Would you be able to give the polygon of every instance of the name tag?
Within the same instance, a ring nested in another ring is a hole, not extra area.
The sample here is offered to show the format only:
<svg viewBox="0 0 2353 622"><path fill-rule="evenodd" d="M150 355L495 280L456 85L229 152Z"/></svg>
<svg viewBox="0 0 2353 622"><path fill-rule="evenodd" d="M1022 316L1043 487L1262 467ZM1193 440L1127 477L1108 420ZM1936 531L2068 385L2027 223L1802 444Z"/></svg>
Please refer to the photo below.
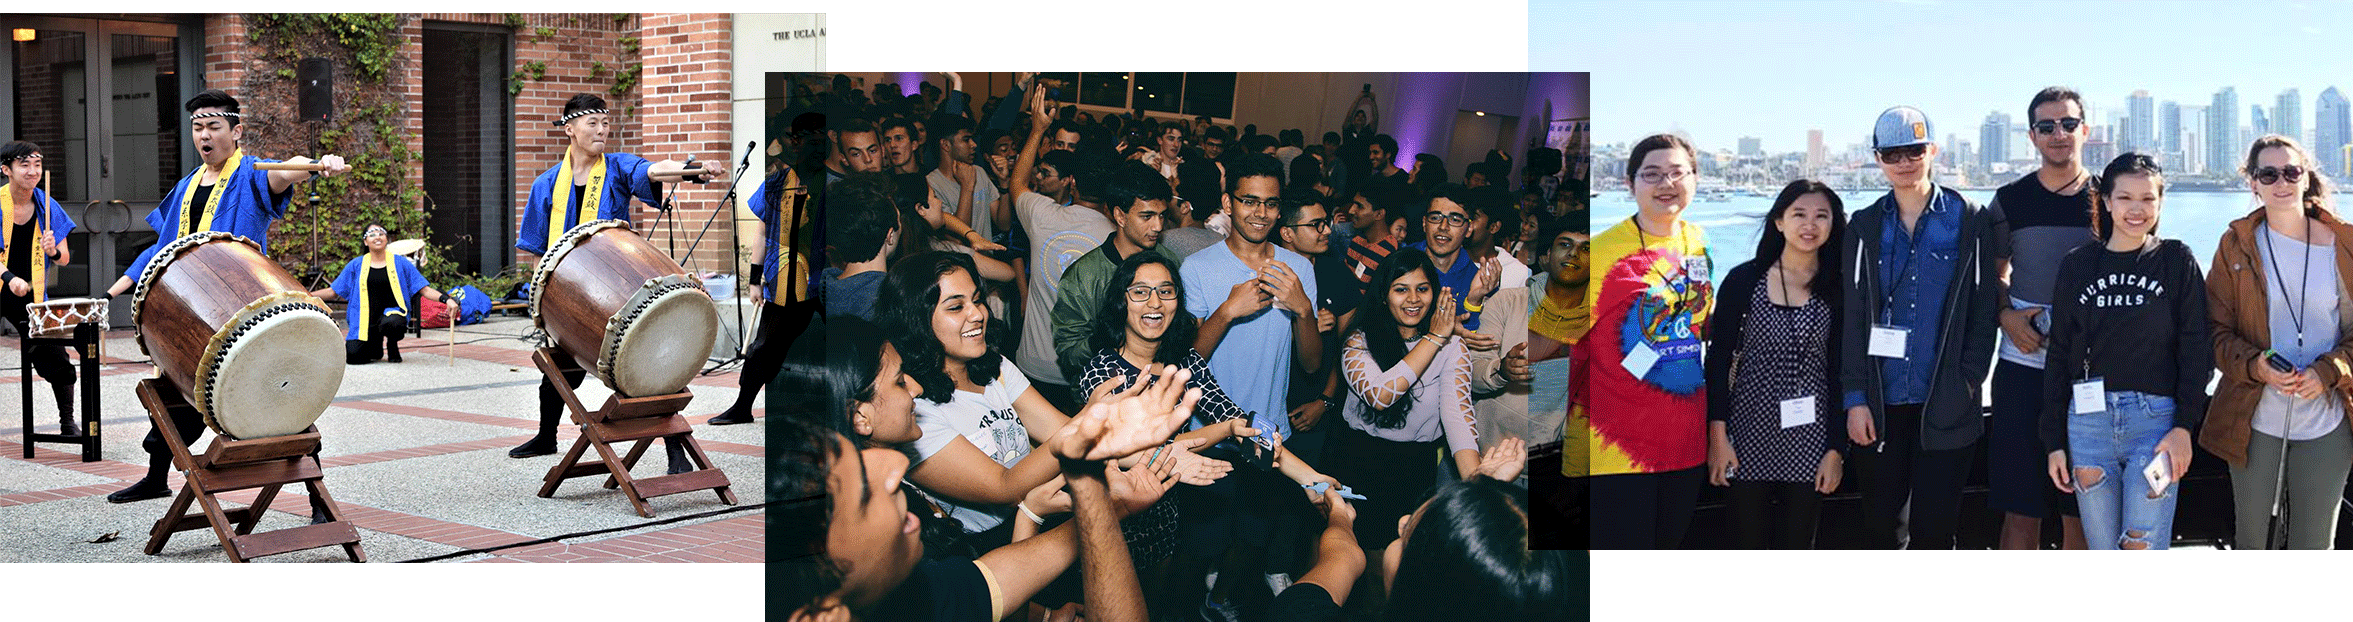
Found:
<svg viewBox="0 0 2353 622"><path fill-rule="evenodd" d="M1880 324L1874 324L1870 333L1868 347L1868 356L1901 359L1906 358L1906 345L1910 330L1905 327Z"/></svg>
<svg viewBox="0 0 2353 622"><path fill-rule="evenodd" d="M1785 429L1792 428L1816 422L1817 416L1815 401L1817 396L1809 395L1802 397L1783 400L1779 402L1781 419L1781 427Z"/></svg>
<svg viewBox="0 0 2353 622"><path fill-rule="evenodd" d="M2073 383L2073 411L2077 414L2099 413L2105 410L2105 398L2104 379L2096 377Z"/></svg>
<svg viewBox="0 0 2353 622"><path fill-rule="evenodd" d="M1624 367L1636 378L1644 378L1657 362L1661 356L1645 342L1636 341L1623 360Z"/></svg>

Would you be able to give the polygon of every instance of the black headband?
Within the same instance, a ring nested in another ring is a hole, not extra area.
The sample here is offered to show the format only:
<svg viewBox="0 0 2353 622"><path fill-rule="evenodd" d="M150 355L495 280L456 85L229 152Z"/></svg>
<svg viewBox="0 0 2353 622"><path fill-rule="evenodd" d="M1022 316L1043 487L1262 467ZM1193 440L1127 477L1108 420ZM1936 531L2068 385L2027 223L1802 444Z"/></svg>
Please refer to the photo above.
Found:
<svg viewBox="0 0 2353 622"><path fill-rule="evenodd" d="M571 121L577 118L594 114L609 114L609 109L597 108L595 109L585 109L572 112L564 115L557 121L552 124L559 127L566 125Z"/></svg>

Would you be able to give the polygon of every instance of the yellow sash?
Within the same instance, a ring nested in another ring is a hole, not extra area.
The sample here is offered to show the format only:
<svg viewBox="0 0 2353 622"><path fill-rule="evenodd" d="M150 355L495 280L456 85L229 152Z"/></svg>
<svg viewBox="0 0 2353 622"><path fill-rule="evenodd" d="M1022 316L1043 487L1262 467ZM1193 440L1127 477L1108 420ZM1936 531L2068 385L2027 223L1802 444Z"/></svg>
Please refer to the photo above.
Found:
<svg viewBox="0 0 2353 622"><path fill-rule="evenodd" d="M389 284L396 297L394 308L403 315L407 316L405 289L402 288L399 273L391 257L387 256L381 266L373 263L364 254L361 260L363 270L359 276L357 287L359 291L359 307L363 316L374 308L369 301L371 288L369 284L368 271L378 267L385 268ZM363 317L362 321L367 325L362 329L363 338L373 339L379 336L376 332L380 317Z"/></svg>
<svg viewBox="0 0 2353 622"><path fill-rule="evenodd" d="M573 175L571 163L572 147L567 147L564 158L559 166L559 174L548 214L547 248L552 250L567 228L565 224L575 214L569 209ZM587 196L583 198L583 208L586 214L580 216L583 221L601 212L602 190L606 175L606 159L600 155L588 172Z"/></svg>
<svg viewBox="0 0 2353 622"><path fill-rule="evenodd" d="M194 230L190 229L189 208L193 194L197 189L205 167L200 165L184 185L179 205L177 237L183 237L198 231L211 231L221 197L229 192L229 185L235 172L242 165L242 152L240 148L233 150L216 179L215 190L205 204L204 215Z"/></svg>
<svg viewBox="0 0 2353 622"><path fill-rule="evenodd" d="M32 263L31 274L25 276L31 284L31 302L45 302L45 274L47 267L45 249L39 246L42 219L40 211L43 207L35 200L32 206L33 218L27 222L34 227L33 235L34 243L31 259ZM0 185L0 240L13 241L13 232L15 225L15 207L12 184Z"/></svg>

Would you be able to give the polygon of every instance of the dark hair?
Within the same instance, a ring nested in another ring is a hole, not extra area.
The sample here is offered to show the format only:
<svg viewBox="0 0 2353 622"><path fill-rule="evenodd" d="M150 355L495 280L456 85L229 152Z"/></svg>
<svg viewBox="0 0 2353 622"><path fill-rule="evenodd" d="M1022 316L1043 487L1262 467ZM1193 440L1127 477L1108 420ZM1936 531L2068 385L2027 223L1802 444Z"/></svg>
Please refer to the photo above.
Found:
<svg viewBox="0 0 2353 622"><path fill-rule="evenodd" d="M1311 189L1317 184L1323 181L1322 171L1318 160L1303 153L1293 158L1288 167L1287 187L1293 189Z"/></svg>
<svg viewBox="0 0 2353 622"><path fill-rule="evenodd" d="M1131 210L1138 201L1159 201L1165 204L1173 200L1173 193L1165 178L1150 166L1137 161L1123 161L1111 171L1100 200L1109 209L1123 212Z"/></svg>
<svg viewBox="0 0 2353 622"><path fill-rule="evenodd" d="M1513 194L1505 191L1501 185L1491 185L1471 190L1471 198L1476 202L1465 206L1477 213L1486 216L1490 222L1500 225L1493 239L1510 239L1517 236L1520 225L1520 210Z"/></svg>
<svg viewBox="0 0 2353 622"><path fill-rule="evenodd" d="M2165 189L2164 172L2151 156L2138 152L2128 152L2111 161L2096 179L2096 190L2093 197L2093 231L2095 238L2105 242L2113 232L2113 217L2108 206L2109 196L2114 190L2117 178L2128 175L2146 175L2156 187L2157 195L2162 198ZM2141 248L2144 253L2156 248L2155 243L2145 243ZM2154 242L2157 226L2152 224L2149 242Z"/></svg>
<svg viewBox="0 0 2353 622"><path fill-rule="evenodd" d="M1635 178L1648 154L1653 151L1670 148L1680 149L1696 162L1697 158L1696 149L1682 137L1671 134L1654 134L1637 141L1630 151L1626 164L1626 179L1631 187Z"/></svg>
<svg viewBox="0 0 2353 622"><path fill-rule="evenodd" d="M908 117L901 115L893 115L873 124L879 140L880 135L887 133L891 129L896 128L906 130L912 140L914 132L911 121Z"/></svg>
<svg viewBox="0 0 2353 622"><path fill-rule="evenodd" d="M864 460L857 452L842 452L837 430L818 422L790 417L778 417L782 427L770 429L771 441L776 448L770 455L769 498L782 500L772 510L782 515L783 524L791 526L782 531L781 549L785 560L781 565L784 582L783 593L774 595L786 612L818 606L823 599L841 589L848 572L834 561L828 550L832 500L827 485L829 471L836 460Z"/></svg>
<svg viewBox="0 0 2353 622"><path fill-rule="evenodd" d="M1254 177L1268 177L1274 179L1279 188L1283 180L1281 163L1273 157L1253 152L1246 152L1236 157L1227 165L1227 175L1225 192L1229 194L1237 192L1242 179Z"/></svg>
<svg viewBox="0 0 2353 622"><path fill-rule="evenodd" d="M821 316L805 327L789 345L778 374L767 384L767 409L771 416L811 423L831 429L864 447L867 439L856 433L849 418L854 404L872 400L884 342L874 324L854 315Z"/></svg>
<svg viewBox="0 0 2353 622"><path fill-rule="evenodd" d="M1045 138L1050 141L1054 138L1056 134L1067 131L1079 135L1082 141L1086 138L1086 133L1079 128L1074 122L1067 120L1057 120L1050 123Z"/></svg>
<svg viewBox="0 0 2353 622"><path fill-rule="evenodd" d="M1306 206L1319 206L1325 209L1327 219L1332 211L1332 198L1328 195L1307 188L1295 188L1284 192L1279 207L1279 217L1278 224L1285 227L1299 224L1301 213Z"/></svg>
<svg viewBox="0 0 2353 622"><path fill-rule="evenodd" d="M971 121L963 117L949 114L940 114L933 117L927 126L928 141L934 143L945 140L952 140L957 133L973 130L975 126Z"/></svg>
<svg viewBox="0 0 2353 622"><path fill-rule="evenodd" d="M1147 135L1155 142L1168 132L1173 131L1177 133L1180 142L1190 139L1190 133L1186 125L1182 123L1164 123L1152 128Z"/></svg>
<svg viewBox="0 0 2353 622"><path fill-rule="evenodd" d="M1057 168L1064 175L1071 175L1075 173L1078 177L1073 186L1076 195L1082 198L1099 201L1108 180L1106 173L1125 160L1120 153L1103 144L1090 142L1074 152L1072 170Z"/></svg>
<svg viewBox="0 0 2353 622"><path fill-rule="evenodd" d="M1071 178L1086 177L1081 174L1079 157L1075 152L1067 151L1051 150L1037 156L1037 164L1045 166L1052 166L1059 177Z"/></svg>
<svg viewBox="0 0 2353 622"><path fill-rule="evenodd" d="M1414 159L1416 163L1420 165L1420 170L1414 177L1413 184L1416 190L1425 194L1432 194L1435 188L1448 181L1446 166L1442 158L1434 154L1422 153L1416 155Z"/></svg>
<svg viewBox="0 0 2353 622"><path fill-rule="evenodd" d="M562 112L565 116L576 112L586 110L608 109L607 101L598 96L587 93L581 93L573 96L567 101Z"/></svg>
<svg viewBox="0 0 2353 622"><path fill-rule="evenodd" d="M1338 144L1342 142L1341 136L1338 132L1332 131L1325 131L1321 137L1321 142L1325 144Z"/></svg>
<svg viewBox="0 0 2353 622"><path fill-rule="evenodd" d="M879 134L874 124L863 118L852 117L843 119L839 122L828 127L836 137L845 135L861 133L876 134L879 141ZM839 140L834 147L838 150Z"/></svg>
<svg viewBox="0 0 2353 622"><path fill-rule="evenodd" d="M10 166L21 160L40 154L40 149L36 144L26 141L12 141L0 146L0 166Z"/></svg>
<svg viewBox="0 0 2353 622"><path fill-rule="evenodd" d="M1106 285L1088 344L1098 351L1110 350L1115 354L1126 338L1126 289L1143 265L1158 264L1168 271L1179 296L1169 310L1169 327L1163 334L1152 363L1166 365L1183 365L1188 357L1198 329L1197 320L1186 310L1184 285L1175 263L1157 251L1144 251L1130 256L1121 262Z"/></svg>
<svg viewBox="0 0 2353 622"><path fill-rule="evenodd" d="M1798 179L1787 184L1776 197L1772 206L1765 215L1760 238L1751 260L1768 266L1781 256L1787 240L1773 224L1783 217L1797 200L1809 194L1820 194L1827 200L1830 208L1830 223L1824 243L1816 252L1819 262L1815 275L1808 284L1809 290L1837 310L1840 297L1836 294L1841 286L1838 255L1841 251L1846 224L1846 215L1841 197L1824 183L1810 179Z"/></svg>
<svg viewBox="0 0 2353 622"><path fill-rule="evenodd" d="M839 260L850 262L870 261L880 254L890 231L901 229L901 217L894 198L895 186L889 177L880 173L855 173L830 185L826 205L831 230L827 238L832 244ZM902 238L914 237L909 231L901 230Z"/></svg>
<svg viewBox="0 0 2353 622"><path fill-rule="evenodd" d="M956 387L943 369L947 363L945 350L932 330L931 322L934 309L941 297L940 279L959 269L978 286L983 282L972 259L963 254L940 251L926 251L898 260L889 270L875 307L884 330L901 355L904 370L924 388L923 398L936 403L946 403L952 399ZM998 319L992 316L985 331L989 349L983 355L966 362L966 375L975 385L986 386L997 381L1003 361L995 343L1003 332L997 328ZM977 290L971 304L986 304Z"/></svg>
<svg viewBox="0 0 2353 622"><path fill-rule="evenodd" d="M1387 298L1388 290L1395 281L1408 273L1419 272L1424 275L1432 289L1431 312L1437 309L1437 297L1443 295L1437 270L1424 250L1405 247L1392 253L1372 273L1354 321L1360 332L1364 334L1368 349L1378 366L1385 369L1397 364L1411 346L1398 333L1398 325L1390 310ZM1401 392L1388 408L1368 411L1364 418L1371 425L1384 429L1394 429L1402 426L1413 402L1411 390ZM1425 313L1418 327L1426 330L1431 314Z"/></svg>
<svg viewBox="0 0 2353 622"><path fill-rule="evenodd" d="M2028 110L2025 118L2031 123L2034 119L2033 113L2034 109L2045 103L2056 102L2073 102L2079 111L2085 110L2081 97L2076 91L2064 86L2051 86L2038 91L2030 101Z"/></svg>
<svg viewBox="0 0 2353 622"><path fill-rule="evenodd" d="M2258 166L2259 155L2263 150L2271 148L2282 148L2290 151L2296 164L2306 171L2307 184L2301 198L2308 213L2329 211L2330 186L2314 161L2312 154L2293 138L2276 134L2270 134L2257 139L2250 146L2241 173L2251 179Z"/></svg>
<svg viewBox="0 0 2353 622"><path fill-rule="evenodd" d="M1513 622L1558 619L1567 608L1572 591L1581 589L1582 581L1574 581L1567 552L1558 550L1530 550L1531 526L1524 488L1483 476L1441 484L1421 511L1403 547L1383 620L1475 619L1490 622Z"/></svg>
<svg viewBox="0 0 2353 622"><path fill-rule="evenodd" d="M1392 136L1385 134L1379 134L1372 137L1372 144L1379 146L1388 154L1393 158L1398 154L1398 143Z"/></svg>
<svg viewBox="0 0 2353 622"><path fill-rule="evenodd" d="M184 105L185 112L193 113L203 108L219 108L228 113L241 114L241 109L238 101L223 91L216 89L209 89L199 93L187 101ZM241 123L241 116L230 116L226 118L229 126L234 127Z"/></svg>
<svg viewBox="0 0 2353 622"><path fill-rule="evenodd" d="M1205 129L1202 133L1201 139L1205 142L1213 138L1222 144L1232 141L1229 134L1223 127L1212 125Z"/></svg>
<svg viewBox="0 0 2353 622"><path fill-rule="evenodd" d="M1302 131L1296 128L1280 130L1277 134L1280 144L1286 146L1301 147L1304 143L1304 135Z"/></svg>

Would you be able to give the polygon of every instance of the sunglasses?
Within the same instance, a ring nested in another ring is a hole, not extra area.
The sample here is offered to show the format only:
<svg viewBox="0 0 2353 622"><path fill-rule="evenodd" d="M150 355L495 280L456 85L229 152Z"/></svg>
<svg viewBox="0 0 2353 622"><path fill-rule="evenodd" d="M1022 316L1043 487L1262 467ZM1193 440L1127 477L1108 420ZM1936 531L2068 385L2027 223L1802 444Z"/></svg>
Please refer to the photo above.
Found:
<svg viewBox="0 0 2353 622"><path fill-rule="evenodd" d="M2061 131L2072 133L2081 127L2082 119L2071 117L2064 117L2056 120L2044 120L2034 122L2031 127L2038 134L2048 135Z"/></svg>
<svg viewBox="0 0 2353 622"><path fill-rule="evenodd" d="M1927 148L1925 144L1883 149L1877 151L1876 156L1879 162L1886 164L1895 164L1901 162L1918 162L1924 158Z"/></svg>
<svg viewBox="0 0 2353 622"><path fill-rule="evenodd" d="M2252 171L2252 176L2258 183L2266 185L2277 183L2284 180L2289 183L2299 183L2306 170L2294 165L2278 167L2267 166Z"/></svg>

